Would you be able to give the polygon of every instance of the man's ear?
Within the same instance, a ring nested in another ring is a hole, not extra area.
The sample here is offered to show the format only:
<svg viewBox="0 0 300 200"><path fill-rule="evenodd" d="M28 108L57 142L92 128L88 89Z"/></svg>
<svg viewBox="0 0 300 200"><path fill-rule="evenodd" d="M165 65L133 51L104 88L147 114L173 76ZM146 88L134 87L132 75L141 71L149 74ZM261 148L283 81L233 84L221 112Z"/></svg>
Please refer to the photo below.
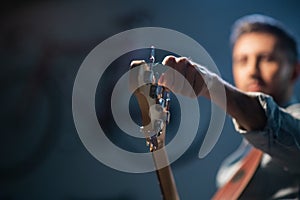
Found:
<svg viewBox="0 0 300 200"><path fill-rule="evenodd" d="M295 82L298 78L300 75L300 62L298 61L295 65L295 67L292 74L292 80L291 78L292 82Z"/></svg>

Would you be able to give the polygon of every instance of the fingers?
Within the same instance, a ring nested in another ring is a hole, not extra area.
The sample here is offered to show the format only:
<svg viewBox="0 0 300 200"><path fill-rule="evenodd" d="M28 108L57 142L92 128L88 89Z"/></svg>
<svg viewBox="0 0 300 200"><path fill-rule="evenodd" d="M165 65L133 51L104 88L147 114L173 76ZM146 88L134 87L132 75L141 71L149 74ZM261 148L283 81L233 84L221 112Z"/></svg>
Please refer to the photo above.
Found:
<svg viewBox="0 0 300 200"><path fill-rule="evenodd" d="M158 81L159 86L160 85L168 88L174 92L176 92L177 87L172 84L175 82L175 73L174 75L175 70L169 70L169 68L166 72L161 75Z"/></svg>
<svg viewBox="0 0 300 200"><path fill-rule="evenodd" d="M199 95L203 95L201 91L206 91L206 85L205 80L208 79L207 76L210 76L210 72L205 68L194 63L187 58L186 57L182 57L166 56L161 64L171 67L171 69L169 69L158 79L158 84L164 86L168 88L174 92L190 97L195 98ZM131 62L131 68L133 68L144 64L147 66L146 62L143 60L136 60Z"/></svg>
<svg viewBox="0 0 300 200"><path fill-rule="evenodd" d="M162 62L163 65L172 66L175 64L176 64L176 57L174 56L166 56Z"/></svg>
<svg viewBox="0 0 300 200"><path fill-rule="evenodd" d="M181 60L181 64L178 64L177 60L178 59L173 56L168 56L163 60L162 64L167 66L172 67L172 69L168 69L160 78L157 83L168 88L174 92L176 93L180 93L184 85L184 77L177 71L181 71L185 68Z"/></svg>
<svg viewBox="0 0 300 200"><path fill-rule="evenodd" d="M200 94L204 85L204 81L201 74L200 73L198 69L197 71L197 65L193 63L188 59L184 57L181 57L177 58L173 56L168 56L163 60L163 64L171 67L176 70L167 70L164 75L159 81L159 85L160 84L166 87L169 87L173 92L183 94L181 95L188 96L194 98L198 95Z"/></svg>

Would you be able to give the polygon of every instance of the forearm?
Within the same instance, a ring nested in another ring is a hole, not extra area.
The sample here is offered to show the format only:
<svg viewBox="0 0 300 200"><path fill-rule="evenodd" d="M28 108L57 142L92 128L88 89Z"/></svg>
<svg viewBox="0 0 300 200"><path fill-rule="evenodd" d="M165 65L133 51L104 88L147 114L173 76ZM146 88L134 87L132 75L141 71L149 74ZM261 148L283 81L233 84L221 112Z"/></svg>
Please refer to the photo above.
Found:
<svg viewBox="0 0 300 200"><path fill-rule="evenodd" d="M232 117L240 124L241 128L248 131L255 130L260 130L264 128L267 121L265 113L259 102L257 98L241 91L234 87L217 76L216 76L210 81L214 81L213 82L208 90L204 94L204 96L210 99L215 103L222 108ZM221 95L225 94L225 98ZM225 93L220 91L225 91Z"/></svg>

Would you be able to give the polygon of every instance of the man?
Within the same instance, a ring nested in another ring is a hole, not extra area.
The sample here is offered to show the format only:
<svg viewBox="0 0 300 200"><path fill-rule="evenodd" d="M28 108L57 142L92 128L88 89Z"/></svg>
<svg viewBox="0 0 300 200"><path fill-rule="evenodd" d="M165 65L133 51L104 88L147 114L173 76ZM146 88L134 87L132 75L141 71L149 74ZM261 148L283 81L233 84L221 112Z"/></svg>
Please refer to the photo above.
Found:
<svg viewBox="0 0 300 200"><path fill-rule="evenodd" d="M300 105L293 96L294 85L299 73L298 53L295 39L282 26L278 21L269 17L260 15L251 15L237 20L232 33L232 44L233 74L236 87L230 85L215 74L211 73L207 69L192 62L186 58L177 58L170 55L164 59L163 63L177 70L184 75L193 88L197 96L203 96L209 98L225 110L233 119L236 129L245 139L239 149L227 159L223 163L217 176L218 186L224 185L232 176L237 171L237 167L243 158L253 146L262 151L263 155L259 165L254 175L239 198L244 199L274 199L299 198L300 170ZM177 79L175 74L170 70L165 73L159 81L160 84L169 87L172 91L189 96L193 96L193 92L187 90L186 83L181 79ZM227 104L223 102L217 91L221 86L225 88Z"/></svg>

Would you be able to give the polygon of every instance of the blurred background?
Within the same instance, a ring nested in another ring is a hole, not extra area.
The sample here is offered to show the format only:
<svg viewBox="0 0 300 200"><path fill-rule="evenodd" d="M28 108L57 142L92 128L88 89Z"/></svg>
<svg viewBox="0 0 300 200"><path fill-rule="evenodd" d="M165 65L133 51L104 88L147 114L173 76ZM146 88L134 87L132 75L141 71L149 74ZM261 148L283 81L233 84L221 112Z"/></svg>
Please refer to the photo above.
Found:
<svg viewBox="0 0 300 200"><path fill-rule="evenodd" d="M98 161L86 150L79 138L73 122L72 109L72 90L77 71L85 58L94 47L114 34L133 28L150 26L169 28L186 34L201 44L214 60L223 78L232 84L231 67L231 54L228 40L231 26L236 19L247 14L257 13L269 15L282 21L299 37L300 33L300 2L295 0L285 1L276 0L272 1L247 0L242 2L233 0L223 1L206 0L190 1L149 1L127 0L49 1L26 0L28 1L3 1L0 10L0 89L0 199L48 199L77 200L160 199L160 192L155 172L139 174L126 173L109 168ZM182 157L171 165L181 199L209 199L216 190L215 178L218 167L224 158L238 147L241 137L234 131L231 119L226 118L222 135L213 150L203 159L198 159L198 152L209 122L209 117L201 117L210 112L209 102L200 99L201 121L197 136L191 146ZM115 124L110 111L111 90L116 82L128 69L130 61L134 59L148 59L149 50L125 54L110 65L99 83L96 96L96 109L99 122L107 135L117 146L133 151L148 151L143 140L125 136ZM174 106L170 109L172 116L169 131L177 130L179 110ZM133 98L130 105L133 118L138 121L136 103ZM161 61L170 52L158 52L157 61ZM295 95L300 97L298 80ZM174 105L178 102L174 96Z"/></svg>

